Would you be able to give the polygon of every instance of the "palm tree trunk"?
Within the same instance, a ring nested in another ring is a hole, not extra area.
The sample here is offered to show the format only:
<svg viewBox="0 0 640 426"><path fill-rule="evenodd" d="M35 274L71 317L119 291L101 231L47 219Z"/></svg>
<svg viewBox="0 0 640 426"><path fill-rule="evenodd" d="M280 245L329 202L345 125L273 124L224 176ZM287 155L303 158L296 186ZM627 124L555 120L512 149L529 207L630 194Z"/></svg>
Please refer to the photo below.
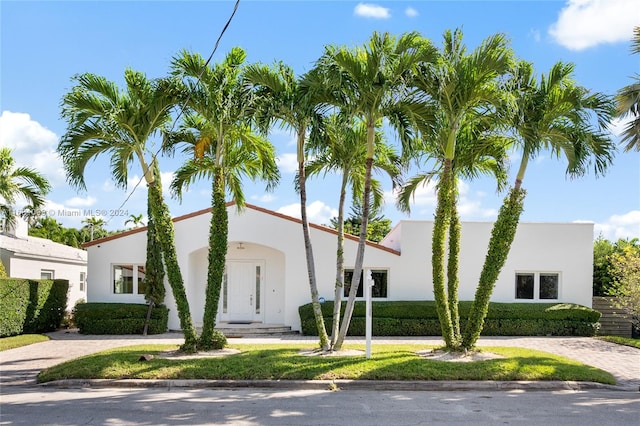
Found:
<svg viewBox="0 0 640 426"><path fill-rule="evenodd" d="M344 287L344 207L346 196L346 188L348 180L348 173L343 173L339 203L338 216L337 242L336 265L336 278L334 296L334 304L332 320L331 347L335 345L336 340L339 333L341 305L341 301Z"/></svg>
<svg viewBox="0 0 640 426"><path fill-rule="evenodd" d="M354 308L356 295L361 282L360 278L362 274L366 242L368 219L370 210L371 178L371 174L374 160L372 156L367 156L366 162L364 188L363 193L363 203L362 220L357 251L354 268L348 299L343 316L339 334L333 349L337 351L341 350L343 344L349 327Z"/></svg>
<svg viewBox="0 0 640 426"><path fill-rule="evenodd" d="M490 298L496 281L509 253L511 245L514 239L521 214L526 193L525 189L513 188L505 199L492 230L487 253L472 306L470 310L467 324L464 331L462 346L468 350L474 347L481 333L488 310Z"/></svg>
<svg viewBox="0 0 640 426"><path fill-rule="evenodd" d="M454 337L453 325L446 292L445 289L445 256L446 232L450 225L450 208L451 204L450 199L452 195L452 163L450 159L445 159L444 166L444 170L439 185L437 197L437 204L433 227L432 242L432 268L434 297L439 320L440 322L443 339L447 348L454 349L457 347Z"/></svg>
<svg viewBox="0 0 640 426"><path fill-rule="evenodd" d="M301 216L306 256L309 282L311 294L313 310L319 337L319 343L322 350L329 350L329 341L319 300L319 296L316 279L313 251L310 236L306 208L306 179L304 163L304 159L299 161L298 174L298 181L301 203Z"/></svg>
<svg viewBox="0 0 640 426"><path fill-rule="evenodd" d="M195 352L197 349L197 337L191 316L187 297L177 257L175 245L174 226L167 206L163 199L162 190L159 179L155 179L148 187L148 194L153 210L153 216L156 221L156 226L158 241L162 250L169 282L176 302L181 329L184 331L185 342L180 349L186 352Z"/></svg>
<svg viewBox="0 0 640 426"><path fill-rule="evenodd" d="M212 213L210 225L207 284L203 323L203 327L199 342L199 348L204 350L219 349L213 340L217 314L227 252L228 236L228 217L225 200L224 184L221 169L217 169L212 186Z"/></svg>
<svg viewBox="0 0 640 426"><path fill-rule="evenodd" d="M164 279L165 275L161 249L158 243L155 221L153 218L152 207L148 196L148 208L147 241L145 271L145 276L144 280L145 286L145 298L149 305L145 323L143 331L143 335L147 335L148 327L150 320L152 310L155 305L160 305L164 302L165 292L165 288Z"/></svg>
<svg viewBox="0 0 640 426"><path fill-rule="evenodd" d="M459 255L461 232L461 226L457 210L457 191L453 187L451 192L450 207L449 237L448 241L449 247L447 265L447 281L448 303L452 325L453 339L457 347L461 339L460 330L460 322L458 300L459 277L458 276Z"/></svg>

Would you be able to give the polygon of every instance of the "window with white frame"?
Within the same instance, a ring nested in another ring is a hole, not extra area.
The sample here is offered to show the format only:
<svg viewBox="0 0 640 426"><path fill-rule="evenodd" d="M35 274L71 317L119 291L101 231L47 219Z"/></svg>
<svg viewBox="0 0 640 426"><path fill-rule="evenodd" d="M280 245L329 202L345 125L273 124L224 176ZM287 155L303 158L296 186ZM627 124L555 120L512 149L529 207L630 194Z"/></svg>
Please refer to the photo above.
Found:
<svg viewBox="0 0 640 426"><path fill-rule="evenodd" d="M365 268L363 272L371 271L371 276L374 282L371 294L372 298L388 298L388 270L382 269L369 269ZM344 269L344 297L348 297L352 279L353 277L353 269ZM360 282L357 293L357 297L364 297L364 289L363 273L361 273Z"/></svg>
<svg viewBox="0 0 640 426"><path fill-rule="evenodd" d="M41 269L41 279L53 280L55 277L55 271L53 270Z"/></svg>
<svg viewBox="0 0 640 426"><path fill-rule="evenodd" d="M516 273L515 292L515 298L519 300L556 300L559 298L560 284L560 277L559 273L536 272Z"/></svg>
<svg viewBox="0 0 640 426"><path fill-rule="evenodd" d="M127 264L118 264L113 266L112 270L113 278L113 292L116 294L145 294L145 284L144 280L145 276L145 265Z"/></svg>
<svg viewBox="0 0 640 426"><path fill-rule="evenodd" d="M79 290L83 292L86 290L86 272L80 272L79 283Z"/></svg>

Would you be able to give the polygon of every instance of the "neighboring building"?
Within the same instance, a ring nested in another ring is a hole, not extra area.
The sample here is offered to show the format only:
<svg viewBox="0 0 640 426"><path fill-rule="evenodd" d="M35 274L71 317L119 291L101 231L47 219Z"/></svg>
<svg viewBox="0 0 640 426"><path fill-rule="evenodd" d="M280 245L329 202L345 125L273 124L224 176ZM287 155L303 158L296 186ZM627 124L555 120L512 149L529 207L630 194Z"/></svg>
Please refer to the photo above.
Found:
<svg viewBox="0 0 640 426"><path fill-rule="evenodd" d="M227 262L217 322L260 322L267 324L291 326L295 331L300 329L298 307L311 301L300 220L248 204L240 214L234 204L228 204L229 226ZM492 302L569 302L591 307L593 224L521 223L507 261L495 286ZM374 300L433 300L431 257L431 238L433 222L427 221L402 221L378 244L368 243L364 263L365 271L372 271ZM145 303L141 284L144 278L146 250L146 228L139 228L85 244L89 257L87 302ZM206 283L210 208L174 219L176 248L192 315L196 326L202 326ZM460 300L472 300L485 256L492 223L463 222L460 258ZM335 275L336 231L330 228L312 224L310 229L320 296L327 300L333 300ZM348 236L345 240L345 266L348 279L355 260L357 238ZM169 329L180 329L177 311L169 285L165 302L170 310Z"/></svg>
<svg viewBox="0 0 640 426"><path fill-rule="evenodd" d="M69 281L69 288L67 310L71 310L79 299L87 300L87 252L83 250L57 243L47 239L28 236L28 224L19 218L16 218L16 224L4 232L0 232L0 258L8 277L34 279L65 279Z"/></svg>

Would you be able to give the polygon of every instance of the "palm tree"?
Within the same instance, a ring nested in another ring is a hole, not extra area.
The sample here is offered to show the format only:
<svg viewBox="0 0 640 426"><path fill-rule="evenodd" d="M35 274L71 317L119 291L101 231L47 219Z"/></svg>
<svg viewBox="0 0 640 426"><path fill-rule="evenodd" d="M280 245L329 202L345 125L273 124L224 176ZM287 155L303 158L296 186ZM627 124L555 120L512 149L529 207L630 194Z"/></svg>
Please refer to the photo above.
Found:
<svg viewBox="0 0 640 426"><path fill-rule="evenodd" d="M296 136L298 171L295 184L300 196L301 218L310 290L314 315L318 331L320 347L324 350L329 350L329 340L322 314L316 278L313 250L310 237L306 206L307 198L306 187L305 150L308 131L313 131L317 126L321 116L316 112L317 102L303 84L305 77L298 79L290 67L282 63L278 63L271 67L260 64L249 65L245 72L245 78L253 87L257 97L260 101L257 113L257 118L263 128L267 129L274 121L279 123L282 127L293 130Z"/></svg>
<svg viewBox="0 0 640 426"><path fill-rule="evenodd" d="M543 75L538 83L530 63L522 61L516 67L512 87L516 100L510 126L516 137L515 142L522 155L514 186L506 197L493 228L487 253L463 338L463 346L470 349L475 345L482 329L493 287L508 255L523 208L526 191L521 187L528 163L543 151L550 151L554 157L565 157L568 163L566 173L572 177L585 175L589 166L593 165L596 176L603 174L611 163L616 148L606 130L614 111L614 102L602 93L592 93L575 83L572 78L575 65L558 62L551 69L547 76ZM595 117L597 125L591 123Z"/></svg>
<svg viewBox="0 0 640 426"><path fill-rule="evenodd" d="M625 129L623 134L621 143L627 143L623 150L628 151L634 149L640 152L640 74L636 73L633 78L634 82L618 91L617 98L617 116L621 118L629 116L632 120ZM640 27L635 27L631 48L633 54L640 54Z"/></svg>
<svg viewBox="0 0 640 426"><path fill-rule="evenodd" d="M340 331L334 346L334 350L340 350L350 324L363 265L367 228L367 222L370 208L371 176L376 150L375 137L376 129L385 118L397 133L404 148L411 144L413 137L411 124L422 109L422 104L414 101L409 91L414 72L418 64L430 62L435 57L435 50L429 41L422 37L416 32L406 33L397 38L387 33L374 32L368 43L363 46L351 49L345 47L327 46L317 65L317 71L310 74L309 87L318 91L325 99L325 103L340 108L342 114L359 118L364 122L367 130L363 195L363 218L354 268L354 273Z"/></svg>
<svg viewBox="0 0 640 426"><path fill-rule="evenodd" d="M242 178L247 177L253 180L262 179L266 181L268 190L272 189L279 180L274 148L270 142L253 130L251 123L253 103L251 89L244 84L242 72L246 54L241 48L233 48L222 63L208 67L201 55L184 52L173 61L174 72L185 79L190 93L189 107L193 112L186 115L179 131L168 138L168 143L187 142L187 150L194 156L178 169L171 187L174 192L181 196L182 188L203 176L212 179L212 211L209 242L209 260L207 286L202 333L198 342L201 349L221 349L224 341L214 331L227 251L228 221L225 196L228 189L238 208L242 209L245 203L242 188Z"/></svg>
<svg viewBox="0 0 640 426"><path fill-rule="evenodd" d="M462 31L445 31L443 47L434 61L420 64L413 83L423 107L422 113L417 124L422 136L421 142L403 151L405 156L418 158L420 168L429 161L435 162L434 171L422 172L408 181L399 194L398 205L403 210L408 210L411 197L417 188L433 178L438 178L437 191L437 203L432 240L432 262L434 295L444 339L448 348L456 348L460 340L458 305L458 257L460 234L460 225L456 207L457 191L457 179L461 177L472 178L479 173L492 173L499 177L505 176L500 164L504 156L503 138L496 136L496 129L503 99L502 93L498 86L498 78L508 71L511 60L511 51L504 36L498 35L488 38L473 52L468 53L462 41ZM444 255L448 233L448 256Z"/></svg>
<svg viewBox="0 0 640 426"><path fill-rule="evenodd" d="M143 214L131 214L128 219L124 222L125 227L129 224L131 224L133 228L137 228L143 226L144 226Z"/></svg>
<svg viewBox="0 0 640 426"><path fill-rule="evenodd" d="M15 202L20 198L26 200L29 204L27 208L33 211L37 211L45 202L45 195L50 191L51 187L49 183L45 177L35 170L27 167L16 167L11 151L7 146L0 148L0 216L3 220L5 226L14 223L15 219Z"/></svg>
<svg viewBox="0 0 640 426"><path fill-rule="evenodd" d="M161 247L170 285L175 298L181 327L185 335L184 351L192 351L196 349L197 338L191 317L183 281L176 255L173 223L163 196L157 160L148 144L150 139L169 123L178 93L174 81L167 79L150 80L142 73L127 69L124 75L127 90L122 91L112 82L103 77L88 73L73 77L76 84L62 99L62 115L67 121L68 127L58 146L58 151L63 159L69 183L77 188L86 189L84 175L87 164L98 156L105 154L110 157L111 175L119 187L126 189L129 165L135 160L139 162L148 190L148 198L156 225L158 242Z"/></svg>
<svg viewBox="0 0 640 426"><path fill-rule="evenodd" d="M332 321L331 346L335 344L339 331L340 321L341 301L344 285L344 208L348 186L350 187L354 203L358 204L362 198L365 169L366 143L367 131L366 127L362 121L343 122L339 117L334 115L328 119L323 134L316 140L310 141L309 150L313 158L307 165L307 177L334 172L341 174L340 194L337 219L335 221L338 233L337 240L336 275ZM395 186L399 185L399 181L402 165L399 156L395 153L394 149L385 143L384 134L378 130L375 141L376 147L376 155L374 168L378 171L388 174ZM373 197L373 205L375 211L380 208L384 196L382 186L378 180L372 179Z"/></svg>
<svg viewBox="0 0 640 426"><path fill-rule="evenodd" d="M94 237L101 238L106 235L106 231L104 228L106 222L103 218L92 216L93 217L88 217L82 220L82 223L86 224L83 229L89 233L90 237L90 241L94 241Z"/></svg>

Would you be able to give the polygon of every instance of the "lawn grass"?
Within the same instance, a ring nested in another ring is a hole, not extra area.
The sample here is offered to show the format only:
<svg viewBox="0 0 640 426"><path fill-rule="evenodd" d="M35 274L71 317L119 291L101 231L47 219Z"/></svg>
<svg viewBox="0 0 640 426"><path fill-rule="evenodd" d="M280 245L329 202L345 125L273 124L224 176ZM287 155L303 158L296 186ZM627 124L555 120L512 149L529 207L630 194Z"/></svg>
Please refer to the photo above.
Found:
<svg viewBox="0 0 640 426"><path fill-rule="evenodd" d="M566 358L539 351L519 348L489 347L482 350L502 355L506 358L471 362L452 362L429 360L417 356L415 352L424 349L425 345L374 345L371 360L361 356L308 357L300 354L300 349L310 349L308 344L273 344L265 345L233 344L231 348L239 349L242 353L216 358L204 358L185 360L166 359L157 357L160 352L178 349L172 345L142 345L113 349L66 362L42 371L38 377L40 382L67 379L195 379L218 380L320 380L343 379L372 380L493 380L497 381L540 380L584 381L615 384L615 380L611 374ZM157 356L149 361L138 361L143 353ZM363 345L349 345L346 349L364 349Z"/></svg>
<svg viewBox="0 0 640 426"><path fill-rule="evenodd" d="M640 349L640 339L637 339L619 336L596 336L597 339L609 342L627 346L634 347Z"/></svg>
<svg viewBox="0 0 640 426"><path fill-rule="evenodd" d="M0 338L0 351L3 351L32 344L49 340L48 336L37 334L27 334L23 335Z"/></svg>

